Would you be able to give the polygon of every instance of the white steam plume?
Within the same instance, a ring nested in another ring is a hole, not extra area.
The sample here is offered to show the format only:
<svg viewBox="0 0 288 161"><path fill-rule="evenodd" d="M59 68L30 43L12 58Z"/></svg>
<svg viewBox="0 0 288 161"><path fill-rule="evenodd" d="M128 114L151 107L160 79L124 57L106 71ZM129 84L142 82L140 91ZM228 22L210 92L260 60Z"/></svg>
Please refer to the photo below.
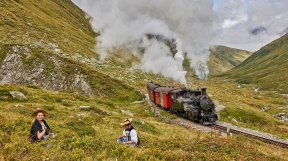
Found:
<svg viewBox="0 0 288 161"><path fill-rule="evenodd" d="M152 72L156 74L161 74L166 77L172 78L186 85L185 72L182 68L183 57L183 53L187 53L187 57L191 59L191 67L195 70L198 77L203 78L208 74L208 69L206 63L209 56L209 41L211 38L212 32L213 4L213 0L124 0L71 0L77 5L86 12L93 17L92 26L96 32L101 34L96 38L97 42L96 49L104 60L109 50L115 48L124 47L133 50L140 47L144 49L144 54L142 60L142 70L148 72ZM165 44L163 40L172 40L176 41L177 49L177 53L174 58L170 50ZM147 35L154 35L162 40L154 38L147 38Z"/></svg>

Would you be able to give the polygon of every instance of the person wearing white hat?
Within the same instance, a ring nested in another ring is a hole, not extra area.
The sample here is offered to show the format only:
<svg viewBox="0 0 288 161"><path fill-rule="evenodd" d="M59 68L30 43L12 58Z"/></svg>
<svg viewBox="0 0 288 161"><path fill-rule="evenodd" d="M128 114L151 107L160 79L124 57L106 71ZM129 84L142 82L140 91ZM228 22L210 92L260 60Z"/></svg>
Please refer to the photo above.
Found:
<svg viewBox="0 0 288 161"><path fill-rule="evenodd" d="M51 134L53 138L55 136L53 132L52 134L52 131L45 120L43 119L48 116L48 113L44 110L37 110L31 115L36 118L35 119L34 123L32 125L30 132L30 141L33 142L37 141L46 140Z"/></svg>
<svg viewBox="0 0 288 161"><path fill-rule="evenodd" d="M136 130L134 128L131 123L132 122L132 118L128 118L124 120L120 125L124 126L125 129L123 131L123 135L122 135L118 138L117 142L132 146L137 146L138 144L138 138Z"/></svg>

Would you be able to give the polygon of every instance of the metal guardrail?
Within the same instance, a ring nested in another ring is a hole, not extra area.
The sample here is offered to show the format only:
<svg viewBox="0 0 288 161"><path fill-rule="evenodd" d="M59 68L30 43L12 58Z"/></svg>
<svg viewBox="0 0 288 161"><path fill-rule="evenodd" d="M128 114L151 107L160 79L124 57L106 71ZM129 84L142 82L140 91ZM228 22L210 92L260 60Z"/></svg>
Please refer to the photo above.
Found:
<svg viewBox="0 0 288 161"><path fill-rule="evenodd" d="M270 139L260 136L255 135L248 133L238 130L229 128L224 126L218 125L215 125L211 126L211 128L227 133L227 136L230 136L232 134L244 135L245 136L256 139L263 141L263 142L275 145L285 148L288 148L288 144L283 142L271 139Z"/></svg>

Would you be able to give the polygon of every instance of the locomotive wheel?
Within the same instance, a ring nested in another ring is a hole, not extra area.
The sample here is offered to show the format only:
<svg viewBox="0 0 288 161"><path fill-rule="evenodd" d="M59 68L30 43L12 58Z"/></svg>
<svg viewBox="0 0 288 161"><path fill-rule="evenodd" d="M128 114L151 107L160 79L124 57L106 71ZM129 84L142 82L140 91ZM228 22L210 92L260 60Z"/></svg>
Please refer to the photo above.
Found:
<svg viewBox="0 0 288 161"><path fill-rule="evenodd" d="M203 126L204 122L204 118L203 116L200 120L200 124L202 124Z"/></svg>

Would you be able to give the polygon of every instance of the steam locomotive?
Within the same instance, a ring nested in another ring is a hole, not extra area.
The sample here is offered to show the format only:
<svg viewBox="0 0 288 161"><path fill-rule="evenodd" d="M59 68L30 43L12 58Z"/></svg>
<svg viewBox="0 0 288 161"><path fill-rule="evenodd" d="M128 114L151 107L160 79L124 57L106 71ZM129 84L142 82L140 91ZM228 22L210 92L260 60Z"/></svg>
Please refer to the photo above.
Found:
<svg viewBox="0 0 288 161"><path fill-rule="evenodd" d="M185 88L173 88L166 86L162 86L158 84L154 84L153 82L148 82L147 86L148 96L149 94L149 99L157 105L165 109L170 110L175 113L182 116L194 121L199 122L204 125L211 125L215 124L218 119L218 115L215 112L215 106L213 102L206 93L206 88L202 88L201 90L189 90Z"/></svg>

